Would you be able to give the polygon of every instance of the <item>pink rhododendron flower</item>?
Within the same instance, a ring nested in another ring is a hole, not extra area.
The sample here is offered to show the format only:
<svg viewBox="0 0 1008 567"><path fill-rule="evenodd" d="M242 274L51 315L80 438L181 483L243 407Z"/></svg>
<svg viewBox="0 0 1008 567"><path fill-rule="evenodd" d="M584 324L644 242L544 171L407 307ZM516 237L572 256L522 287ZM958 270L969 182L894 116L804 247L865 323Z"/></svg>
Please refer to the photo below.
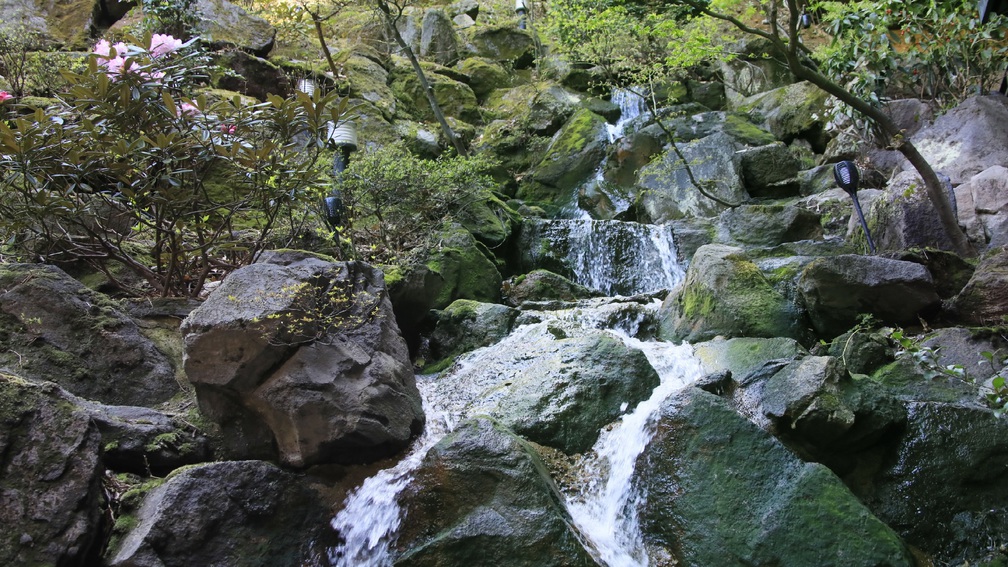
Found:
<svg viewBox="0 0 1008 567"><path fill-rule="evenodd" d="M115 45L109 43L109 41L103 39L96 43L93 49L93 53L105 58L111 58L111 50L114 49L117 57L121 57L126 53L128 49L125 43L121 42L117 42Z"/></svg>
<svg viewBox="0 0 1008 567"><path fill-rule="evenodd" d="M153 34L151 41L151 46L150 50L152 57L157 58L163 56L179 48L183 45L183 41L167 34Z"/></svg>
<svg viewBox="0 0 1008 567"><path fill-rule="evenodd" d="M233 124L221 124L221 132L225 134L234 134L236 131L236 126Z"/></svg>
<svg viewBox="0 0 1008 567"><path fill-rule="evenodd" d="M193 116L199 112L198 108L194 105L187 102L185 102L180 105L180 116L185 116L189 117Z"/></svg>
<svg viewBox="0 0 1008 567"><path fill-rule="evenodd" d="M9 99L13 98L12 94L11 96L7 91L0 91L0 103L2 103Z"/></svg>

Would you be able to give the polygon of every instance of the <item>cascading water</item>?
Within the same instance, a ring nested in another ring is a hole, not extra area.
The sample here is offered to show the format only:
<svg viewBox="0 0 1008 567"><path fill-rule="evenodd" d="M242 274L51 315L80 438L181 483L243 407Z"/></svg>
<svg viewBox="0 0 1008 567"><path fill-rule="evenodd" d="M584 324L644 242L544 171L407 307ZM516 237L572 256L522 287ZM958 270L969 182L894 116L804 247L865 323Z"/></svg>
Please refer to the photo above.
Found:
<svg viewBox="0 0 1008 567"><path fill-rule="evenodd" d="M508 383L530 366L540 363L535 354L538 345L548 345L559 328L566 337L583 332L608 332L633 348L643 351L661 380L649 398L631 408L625 403L621 419L604 429L591 452L584 457L580 487L563 490L571 518L599 562L608 567L645 566L649 561L638 527L636 504L641 495L634 493L634 469L637 458L652 438L658 407L670 395L700 376L700 366L690 346L643 340L648 334L648 321L653 325L657 301L643 307L639 300L600 298L573 303L569 308L552 311L523 311L523 323L497 344L467 353L439 379L418 378L428 422L424 435L414 443L408 455L395 466L373 475L347 497L344 508L331 522L345 542L329 552L330 565L386 567L393 563L391 551L402 517L397 498L409 483L428 450L456 424L471 416L489 411ZM557 257L531 259L565 264L577 282L610 296L644 294L675 287L684 277L669 227L587 219L578 220L569 219L529 223L525 233L536 241L547 240L550 246L527 246L533 250L548 249ZM624 109L624 120L610 129L614 140L622 133L622 124L642 111L642 101L628 92L616 91L614 98Z"/></svg>
<svg viewBox="0 0 1008 567"><path fill-rule="evenodd" d="M361 486L346 498L343 509L332 521L332 526L344 538L344 544L329 551L329 565L336 567L384 567L392 564L389 546L394 540L401 519L397 496L410 482L412 472L416 469L429 449L451 430L453 424L447 416L438 412L428 404L430 384L429 380L418 379L417 384L424 402L424 412L427 418L423 434L414 441L406 456L394 466L380 471L375 475L365 480Z"/></svg>
<svg viewBox="0 0 1008 567"><path fill-rule="evenodd" d="M575 524L594 546L599 561L608 567L630 567L648 565L648 558L641 536L634 504L638 495L634 494L633 475L637 458L651 440L657 410L668 396L701 377L701 367L688 344L679 345L642 341L624 334L623 339L627 344L643 351L660 376L660 383L649 398L638 405L633 412L625 415L615 427L603 432L594 446L585 475L591 479L581 490L567 493L569 511Z"/></svg>
<svg viewBox="0 0 1008 567"><path fill-rule="evenodd" d="M632 121L645 113L647 106L645 96L640 88L616 88L612 91L610 101L619 107L621 112L619 119L613 124L606 123L606 133L609 144L614 144L618 140L623 137L626 126ZM625 197L617 192L607 190L607 184L604 178L604 171L608 159L604 159L599 165L591 179L586 182L586 186L592 185L605 194L615 209L619 211L625 210L632 204ZM576 197L572 203L561 211L561 216L565 218L586 220L591 218L587 212L577 206Z"/></svg>

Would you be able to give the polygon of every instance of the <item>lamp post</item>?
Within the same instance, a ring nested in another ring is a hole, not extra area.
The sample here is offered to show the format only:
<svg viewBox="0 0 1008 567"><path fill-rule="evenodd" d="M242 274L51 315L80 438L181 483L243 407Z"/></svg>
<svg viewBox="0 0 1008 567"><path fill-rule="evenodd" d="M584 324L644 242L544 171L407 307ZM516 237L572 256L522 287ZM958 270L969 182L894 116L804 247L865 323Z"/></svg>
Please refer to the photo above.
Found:
<svg viewBox="0 0 1008 567"><path fill-rule="evenodd" d="M516 0L515 5L515 11L519 18L519 22L518 27L523 30L526 29L526 18L528 11L528 7L525 0Z"/></svg>
<svg viewBox="0 0 1008 567"><path fill-rule="evenodd" d="M333 174L335 182L330 195L324 198L323 207L325 221L330 228L335 231L344 225L345 209L339 185L340 179L349 162L350 154L357 150L358 144L356 128L355 124L350 120L337 123L331 121L326 124L326 144L334 150L333 165Z"/></svg>
<svg viewBox="0 0 1008 567"><path fill-rule="evenodd" d="M857 214L867 239L870 252L874 254L876 249L862 211L857 194L859 179L859 172L856 164L848 160L836 163L833 170L835 180L839 187L851 196Z"/></svg>

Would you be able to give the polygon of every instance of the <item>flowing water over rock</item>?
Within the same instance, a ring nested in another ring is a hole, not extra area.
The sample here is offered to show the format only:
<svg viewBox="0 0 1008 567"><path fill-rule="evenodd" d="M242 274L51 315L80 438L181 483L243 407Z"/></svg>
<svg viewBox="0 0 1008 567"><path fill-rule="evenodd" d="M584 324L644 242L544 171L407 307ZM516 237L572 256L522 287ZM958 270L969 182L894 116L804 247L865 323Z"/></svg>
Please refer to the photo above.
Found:
<svg viewBox="0 0 1008 567"><path fill-rule="evenodd" d="M515 390L527 376L569 355L557 349L579 339L620 342L625 350L642 352L658 377L658 386L651 392L623 402L611 417L616 419L602 428L593 447L578 459L580 469L570 473L581 480L563 490L569 514L596 560L609 567L640 566L649 564L638 528L634 474L635 462L651 438L658 407L671 394L696 380L702 371L691 346L653 341L659 301L646 295L677 286L684 277L669 227L584 219L543 221L526 228L524 249L538 252L526 262L564 271L579 283L609 296L541 310L524 308L514 331L497 344L467 353L439 376L417 377L428 418L426 431L397 466L379 472L347 497L344 508L331 522L346 543L330 551L330 563L340 566L389 566L394 560L392 549L402 517L397 498L409 484L428 451L457 424L474 415L500 416L514 408ZM643 102L628 96L620 104L632 105L639 114Z"/></svg>

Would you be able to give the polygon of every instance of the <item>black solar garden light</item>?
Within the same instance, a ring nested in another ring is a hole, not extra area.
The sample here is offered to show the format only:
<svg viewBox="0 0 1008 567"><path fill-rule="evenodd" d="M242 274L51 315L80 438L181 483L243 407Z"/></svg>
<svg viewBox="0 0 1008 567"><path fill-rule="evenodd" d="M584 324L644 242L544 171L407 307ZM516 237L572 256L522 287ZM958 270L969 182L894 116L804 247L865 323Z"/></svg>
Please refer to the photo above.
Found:
<svg viewBox="0 0 1008 567"><path fill-rule="evenodd" d="M876 249L862 211L857 194L859 179L859 172L857 166L851 161L845 160L835 164L833 171L835 179L839 187L841 188L851 196L857 214L866 236L870 252L874 254Z"/></svg>

